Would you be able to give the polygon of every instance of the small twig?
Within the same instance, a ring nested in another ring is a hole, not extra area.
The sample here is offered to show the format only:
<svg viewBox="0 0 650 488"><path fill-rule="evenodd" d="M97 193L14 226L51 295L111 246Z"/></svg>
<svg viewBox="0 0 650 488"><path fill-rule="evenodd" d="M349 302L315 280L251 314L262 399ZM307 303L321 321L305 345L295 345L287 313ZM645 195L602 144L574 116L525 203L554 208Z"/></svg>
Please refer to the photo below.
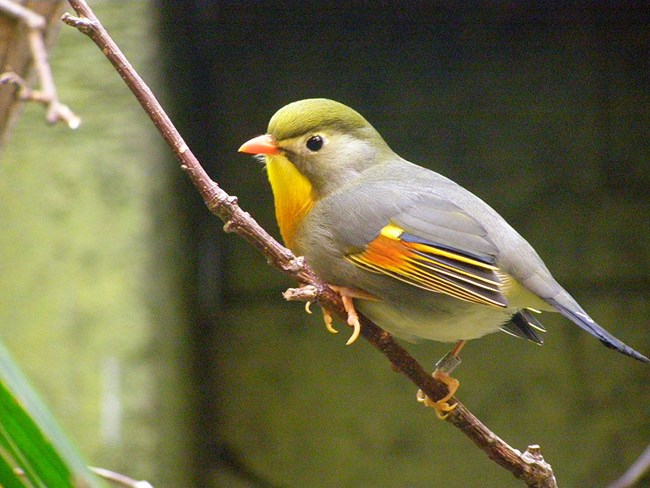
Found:
<svg viewBox="0 0 650 488"><path fill-rule="evenodd" d="M235 232L264 254L270 263L298 282L313 287L302 291L291 290L289 297L301 295L308 300L315 299L323 307L343 320L347 317L340 296L319 279L306 263L276 241L247 213L238 206L236 197L229 195L212 181L177 131L149 88L136 72L103 27L84 0L68 0L79 17L66 14L62 17L63 22L80 30L96 43L124 80L181 163L182 167L198 190L209 210L225 222L224 231ZM543 460L538 447L532 446L523 454L508 445L483 424L456 399L451 401L459 404L447 419L464 433L493 460L532 487L541 488L557 487L551 466ZM435 379L401 346L391 336L365 317L360 316L362 326L361 335L388 358L394 369L404 374L432 399L439 399L447 394L446 387Z"/></svg>
<svg viewBox="0 0 650 488"><path fill-rule="evenodd" d="M282 295L285 300L290 301L299 301L312 302L318 300L318 290L315 286L311 285L305 285L298 288L290 288L285 291Z"/></svg>
<svg viewBox="0 0 650 488"><path fill-rule="evenodd" d="M639 457L622 476L607 486L607 488L630 488L636 485L650 470L650 447L649 445Z"/></svg>
<svg viewBox="0 0 650 488"><path fill-rule="evenodd" d="M104 468L96 467L89 467L90 470L97 475L117 485L129 488L154 488L148 481L140 480L135 480L124 475Z"/></svg>
<svg viewBox="0 0 650 488"><path fill-rule="evenodd" d="M15 84L18 88L17 97L23 101L32 101L40 103L47 107L46 121L52 124L61 121L65 122L72 130L79 127L81 120L70 108L59 101L58 95L51 71L44 39L44 30L47 24L44 18L25 7L11 0L0 0L0 10L20 21L26 26L28 33L28 40L31 56L40 86L40 90L31 90L25 81L17 73L9 72L0 74L0 84Z"/></svg>
<svg viewBox="0 0 650 488"><path fill-rule="evenodd" d="M131 488L153 488L153 485L146 481L142 480L138 481L119 473L103 468L88 466L89 470L98 476L120 486ZM26 476L25 472L22 468L16 467L13 471L17 476L24 477Z"/></svg>
<svg viewBox="0 0 650 488"><path fill-rule="evenodd" d="M0 9L8 15L21 21L30 29L36 29L41 30L46 28L46 21L42 16L35 13L13 0L0 0Z"/></svg>

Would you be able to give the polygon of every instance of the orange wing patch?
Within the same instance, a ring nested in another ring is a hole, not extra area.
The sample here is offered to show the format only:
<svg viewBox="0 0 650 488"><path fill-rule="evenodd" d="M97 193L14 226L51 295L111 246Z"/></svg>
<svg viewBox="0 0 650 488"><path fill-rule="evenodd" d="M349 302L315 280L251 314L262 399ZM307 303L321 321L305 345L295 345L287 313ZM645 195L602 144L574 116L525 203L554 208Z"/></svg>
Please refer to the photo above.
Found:
<svg viewBox="0 0 650 488"><path fill-rule="evenodd" d="M502 292L504 284L494 263L482 258L422 239L407 233L397 225L389 224L382 229L379 236L368 244L364 252L348 255L346 258L353 263L371 272L385 274L414 286L433 292L446 294L464 301L501 307L507 307L507 300Z"/></svg>

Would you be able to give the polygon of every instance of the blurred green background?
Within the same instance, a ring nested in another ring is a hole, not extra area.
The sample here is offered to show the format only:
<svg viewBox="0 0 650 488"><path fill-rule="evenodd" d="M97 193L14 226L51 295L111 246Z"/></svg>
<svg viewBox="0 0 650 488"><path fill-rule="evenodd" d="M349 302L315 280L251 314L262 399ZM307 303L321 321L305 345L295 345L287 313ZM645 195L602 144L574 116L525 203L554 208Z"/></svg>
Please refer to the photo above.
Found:
<svg viewBox="0 0 650 488"><path fill-rule="evenodd" d="M279 293L291 284L239 238L221 233L221 223L208 213L126 88L95 46L78 32L64 26L51 58L61 98L84 119L78 131L44 125L42 107L26 106L0 159L0 335L90 462L166 487L517 487L523 485L490 461L461 434L415 402L415 388L364 342L344 348L347 332L332 337L322 326L320 314L305 315L301 304L283 302ZM646 4L631 2L581 4L488 2L459 7L453 2L369 3L194 2L90 2L132 63L156 91L211 176L276 236L270 191L260 164L236 151L241 143L265 131L269 117L286 102L317 95L337 99L361 111L400 155L455 179L494 206L533 244L558 279L603 326L645 354L650 353L650 57L650 11ZM650 368L606 349L563 318L545 314L546 344L541 348L499 333L472 343L464 351L458 398L499 435L518 449L539 442L562 487L603 486L620 475L650 442ZM431 370L449 345L426 342L406 347Z"/></svg>

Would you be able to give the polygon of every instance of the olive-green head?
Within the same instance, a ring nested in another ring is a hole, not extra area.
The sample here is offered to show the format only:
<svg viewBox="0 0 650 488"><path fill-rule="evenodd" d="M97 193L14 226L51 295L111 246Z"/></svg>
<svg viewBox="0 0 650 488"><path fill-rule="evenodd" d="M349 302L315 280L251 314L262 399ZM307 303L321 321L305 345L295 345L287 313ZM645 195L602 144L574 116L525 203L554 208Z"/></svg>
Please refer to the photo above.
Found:
<svg viewBox="0 0 650 488"><path fill-rule="evenodd" d="M240 151L267 155L267 163L272 164L275 158L283 157L290 161L311 184L316 194L323 196L352 181L367 168L390 158L393 154L378 132L359 113L343 104L329 99L318 98L303 100L291 103L282 108L271 118L266 135L244 144ZM267 145L251 144L254 140L260 142L264 137Z"/></svg>

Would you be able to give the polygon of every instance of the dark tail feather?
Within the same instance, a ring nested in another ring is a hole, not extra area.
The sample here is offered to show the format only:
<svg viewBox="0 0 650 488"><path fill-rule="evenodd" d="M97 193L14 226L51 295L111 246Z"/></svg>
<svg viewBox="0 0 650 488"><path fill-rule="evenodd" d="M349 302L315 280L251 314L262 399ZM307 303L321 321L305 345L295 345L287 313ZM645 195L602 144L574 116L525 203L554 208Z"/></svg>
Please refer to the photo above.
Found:
<svg viewBox="0 0 650 488"><path fill-rule="evenodd" d="M542 345L544 340L536 331L545 332L545 328L528 310L524 309L513 315L509 321L501 327L501 330L509 334L522 338L527 339L537 344Z"/></svg>
<svg viewBox="0 0 650 488"><path fill-rule="evenodd" d="M580 310L575 311L567 308L554 300L546 300L566 317L573 321L577 325L581 328L600 340L606 347L614 349L626 355L645 363L650 363L650 359L638 352L621 341L608 332L591 319L587 314Z"/></svg>

